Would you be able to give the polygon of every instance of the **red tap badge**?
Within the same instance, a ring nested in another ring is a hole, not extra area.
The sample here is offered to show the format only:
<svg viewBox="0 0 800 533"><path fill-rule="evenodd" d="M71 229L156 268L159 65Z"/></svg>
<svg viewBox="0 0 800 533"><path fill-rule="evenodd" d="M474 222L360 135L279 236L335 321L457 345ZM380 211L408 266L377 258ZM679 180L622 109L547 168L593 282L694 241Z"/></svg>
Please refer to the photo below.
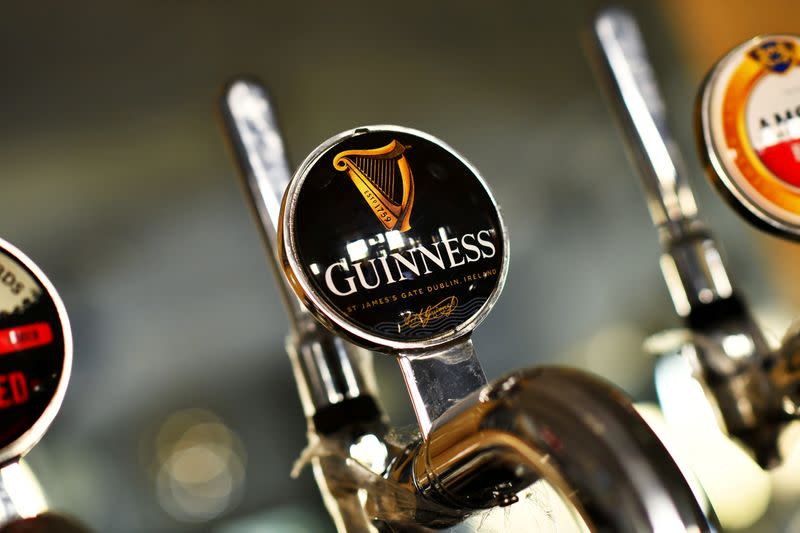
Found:
<svg viewBox="0 0 800 533"><path fill-rule="evenodd" d="M800 38L788 35L770 35L756 38L737 47L719 62L708 77L700 102L700 136L702 151L706 155L711 179L741 213L760 226L796 239L800 238Z"/></svg>
<svg viewBox="0 0 800 533"><path fill-rule="evenodd" d="M0 465L24 454L41 438L58 410L64 394L71 366L71 337L68 323L62 303L52 286L41 271L23 254L0 239Z"/></svg>

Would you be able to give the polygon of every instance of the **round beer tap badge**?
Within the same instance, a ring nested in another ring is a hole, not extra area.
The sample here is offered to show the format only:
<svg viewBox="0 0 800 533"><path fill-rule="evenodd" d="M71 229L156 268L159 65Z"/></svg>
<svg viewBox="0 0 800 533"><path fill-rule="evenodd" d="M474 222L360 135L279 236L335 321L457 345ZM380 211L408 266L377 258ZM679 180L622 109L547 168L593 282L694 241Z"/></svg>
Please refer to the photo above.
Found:
<svg viewBox="0 0 800 533"><path fill-rule="evenodd" d="M0 465L23 455L42 437L59 408L64 395L70 371L72 346L69 326L63 304L44 274L24 255L6 242L0 240Z"/></svg>
<svg viewBox="0 0 800 533"><path fill-rule="evenodd" d="M284 199L281 228L281 252L287 275L296 291L320 320L364 346L394 350L430 347L467 334L486 315L499 294L506 273L508 253L505 230L494 199L476 170L444 143L422 132L391 126L377 126L348 131L324 143L305 160L292 181Z"/></svg>
<svg viewBox="0 0 800 533"><path fill-rule="evenodd" d="M701 138L704 153L708 159L710 177L723 191L735 207L760 226L800 240L800 65L800 38L789 35L768 35L758 37L737 47L719 62L708 77L700 103Z"/></svg>

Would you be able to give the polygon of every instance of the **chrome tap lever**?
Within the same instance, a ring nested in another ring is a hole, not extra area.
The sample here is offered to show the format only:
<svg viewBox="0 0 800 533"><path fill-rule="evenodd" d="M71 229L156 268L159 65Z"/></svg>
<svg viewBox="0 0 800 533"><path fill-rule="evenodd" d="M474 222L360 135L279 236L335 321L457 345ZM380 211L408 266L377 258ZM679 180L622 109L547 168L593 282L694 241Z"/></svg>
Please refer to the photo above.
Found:
<svg viewBox="0 0 800 533"><path fill-rule="evenodd" d="M659 231L665 253L661 260L661 267L677 312L687 318L694 308L730 298L733 292L725 267L715 244L697 218L697 207L686 177L686 170L678 146L668 128L665 105L646 54L645 46L636 22L630 14L620 8L612 8L601 12L595 19L593 28L599 57L597 69L623 131L629 155L642 180L652 220Z"/></svg>
<svg viewBox="0 0 800 533"><path fill-rule="evenodd" d="M257 81L245 78L236 78L225 87L220 105L224 126L251 206L267 250L268 262L272 265L289 319L290 330L286 344L304 411L308 421L311 446L323 438L337 438L346 449L364 435L374 433L381 437L385 431L385 418L378 403L370 353L345 341L320 325L309 313L289 285L279 265L277 252L279 248L278 232L281 203L291 176L281 134L266 89ZM327 508L340 532L372 530L368 517L363 513L356 488L339 486L334 482L343 466L337 457L318 457L313 459L315 476Z"/></svg>
<svg viewBox="0 0 800 533"><path fill-rule="evenodd" d="M685 227L694 220L697 210L693 195L686 181L686 171L676 143L668 128L665 105L646 54L646 50L638 28L633 18L621 9L613 8L602 12L594 21L594 32L607 67L606 81L615 94L613 101L618 112L618 117L626 133L630 156L639 170L643 181L653 222L659 228L665 230L671 240L679 240L689 228Z"/></svg>
<svg viewBox="0 0 800 533"><path fill-rule="evenodd" d="M665 105L659 93L637 24L629 13L619 8L612 8L598 13L593 26L597 56L597 70L622 129L630 157L644 182L647 200L654 223L659 231L663 250L660 265L676 311L696 335L691 347L693 362L720 411L727 430L750 447L762 465L774 464L778 458L777 437L783 417L780 397L776 394L765 368L771 365L772 352L763 334L752 318L746 305L734 291L716 243L697 217L697 210L677 145L667 128ZM680 346L671 346L671 352L682 351Z"/></svg>
<svg viewBox="0 0 800 533"><path fill-rule="evenodd" d="M271 102L264 87L257 80L238 78L229 83L223 93L221 104L222 115L235 158L239 167L246 191L267 249L269 262L275 270L276 278L290 321L291 334L287 340L287 348L291 356L306 415L318 425L331 430L338 425L335 420L327 420L320 411L345 401L355 401L361 404L366 418L382 418L374 401L374 378L367 353L341 339L319 326L289 286L278 261L278 232L281 203L291 176L282 138Z"/></svg>
<svg viewBox="0 0 800 533"><path fill-rule="evenodd" d="M222 115L235 158L239 167L250 204L258 221L258 226L267 247L271 265L276 269L276 280L294 328L305 321L308 313L286 282L279 269L277 233L281 203L291 176L283 142L272 105L264 87L255 80L240 78L231 81L224 90L221 105Z"/></svg>

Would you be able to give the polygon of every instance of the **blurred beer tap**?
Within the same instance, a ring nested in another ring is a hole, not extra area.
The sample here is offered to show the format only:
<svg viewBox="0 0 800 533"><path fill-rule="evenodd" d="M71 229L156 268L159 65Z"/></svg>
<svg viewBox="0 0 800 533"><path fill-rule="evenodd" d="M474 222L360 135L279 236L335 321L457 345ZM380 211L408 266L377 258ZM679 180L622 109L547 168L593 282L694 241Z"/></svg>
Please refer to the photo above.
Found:
<svg viewBox="0 0 800 533"><path fill-rule="evenodd" d="M72 366L72 342L70 326L64 306L54 287L39 268L20 251L0 238L0 532L25 531L53 531L81 533L87 530L70 519L50 512L43 491L30 468L20 460L44 435L58 412L64 397Z"/></svg>
<svg viewBox="0 0 800 533"><path fill-rule="evenodd" d="M514 504L529 486L542 479L554 487L593 531L715 531L715 518L706 516L676 464L624 394L607 383L578 370L547 367L517 371L488 384L470 338L471 331L484 318L499 295L507 269L508 249L505 227L490 192L474 168L438 139L417 131L393 126L363 127L343 133L321 145L302 164L291 180L281 137L267 92L259 82L242 78L227 84L221 102L224 126L273 265L290 320L287 348L308 422L311 460L324 501L339 531L423 531L453 527L452 531L477 530L483 510ZM419 434L404 439L391 429L380 407L368 349L397 358L419 423ZM425 168L437 167L440 180L429 180Z"/></svg>
<svg viewBox="0 0 800 533"><path fill-rule="evenodd" d="M657 336L648 344L666 357L678 357L687 361L716 411L725 431L749 449L762 467L772 467L780 463L778 439L786 425L798 416L798 378L797 331L789 335L780 348L776 349L770 345L730 280L717 244L699 217L680 152L667 124L667 112L646 53L644 42L634 18L622 8L610 8L599 13L593 21L595 66L625 138L629 157L641 177L652 220L658 231L662 249L660 266L676 312L683 319L686 330ZM668 390L666 375L657 364L656 385L666 415L671 395L681 391Z"/></svg>

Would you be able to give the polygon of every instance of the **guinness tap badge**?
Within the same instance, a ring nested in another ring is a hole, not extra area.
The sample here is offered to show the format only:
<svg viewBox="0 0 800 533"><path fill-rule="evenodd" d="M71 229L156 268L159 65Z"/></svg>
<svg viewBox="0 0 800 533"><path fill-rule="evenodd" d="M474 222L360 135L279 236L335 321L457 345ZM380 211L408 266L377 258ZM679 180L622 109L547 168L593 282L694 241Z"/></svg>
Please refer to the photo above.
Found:
<svg viewBox="0 0 800 533"><path fill-rule="evenodd" d="M800 38L789 35L768 35L758 37L739 46L718 62L708 77L699 102L699 137L702 153L706 157L709 176L735 208L758 226L794 239L800 239L800 67Z"/></svg>
<svg viewBox="0 0 800 533"><path fill-rule="evenodd" d="M393 126L352 129L329 140L314 151L299 168L287 190L282 209L279 246L282 262L295 291L323 323L361 345L388 352L426 348L449 342L468 334L485 316L499 295L506 273L508 251L505 229L491 194L476 170L444 143L422 132ZM345 171L359 193L342 177Z"/></svg>

